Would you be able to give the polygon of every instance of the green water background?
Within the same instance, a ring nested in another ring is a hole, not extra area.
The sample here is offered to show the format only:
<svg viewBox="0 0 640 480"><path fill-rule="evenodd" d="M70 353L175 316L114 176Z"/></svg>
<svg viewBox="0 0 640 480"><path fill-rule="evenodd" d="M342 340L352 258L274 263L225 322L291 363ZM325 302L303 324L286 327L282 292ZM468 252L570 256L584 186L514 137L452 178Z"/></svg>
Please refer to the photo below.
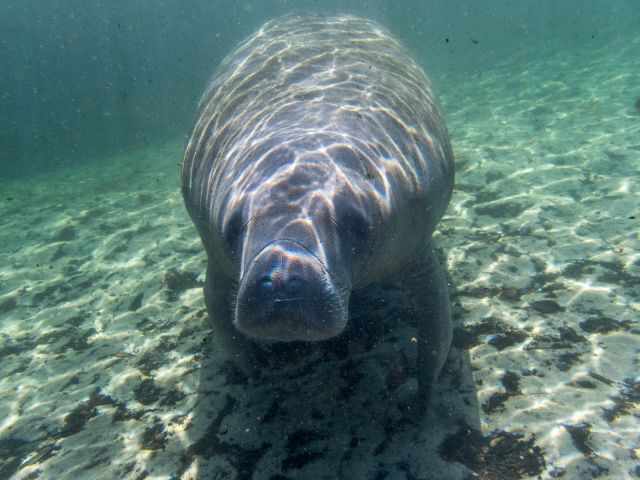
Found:
<svg viewBox="0 0 640 480"><path fill-rule="evenodd" d="M81 0L11 0L0 4L0 178L23 176L81 163L94 162L128 149L186 137L192 123L197 100L217 63L233 46L267 19L292 11L325 13L348 12L375 18L389 27L412 51L444 95L456 90L456 81L517 56L534 59L554 52L603 46L640 30L640 2L629 0L516 1L510 0L410 1L256 0L252 1L208 0L117 1Z"/></svg>

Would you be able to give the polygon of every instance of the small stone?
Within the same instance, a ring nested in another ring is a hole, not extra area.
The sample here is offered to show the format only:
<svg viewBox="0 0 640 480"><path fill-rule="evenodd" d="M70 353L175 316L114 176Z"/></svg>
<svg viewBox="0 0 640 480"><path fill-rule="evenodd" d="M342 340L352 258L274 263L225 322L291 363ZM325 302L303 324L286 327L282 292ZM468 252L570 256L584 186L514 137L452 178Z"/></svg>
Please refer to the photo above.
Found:
<svg viewBox="0 0 640 480"><path fill-rule="evenodd" d="M552 300L544 299L546 300L535 301L530 303L530 306L535 310L543 314L551 314L560 312L565 310L558 303Z"/></svg>

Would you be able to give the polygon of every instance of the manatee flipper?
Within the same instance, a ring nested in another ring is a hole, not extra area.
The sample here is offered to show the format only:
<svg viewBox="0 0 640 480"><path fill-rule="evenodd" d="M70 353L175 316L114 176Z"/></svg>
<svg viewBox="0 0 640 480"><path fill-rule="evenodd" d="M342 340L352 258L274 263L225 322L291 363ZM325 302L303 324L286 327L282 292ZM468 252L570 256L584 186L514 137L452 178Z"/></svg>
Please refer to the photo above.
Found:
<svg viewBox="0 0 640 480"><path fill-rule="evenodd" d="M213 327L214 342L218 351L223 351L245 375L250 376L254 375L254 369L251 365L251 355L252 347L248 339L238 332L233 325L233 311L232 307L233 287L233 281L216 270L209 260L204 290L204 294L210 322Z"/></svg>
<svg viewBox="0 0 640 480"><path fill-rule="evenodd" d="M403 287L412 307L412 311L416 317L418 328L418 356L417 361L418 395L416 402L416 406L420 414L424 413L430 401L433 384L436 382L449 353L452 337L452 328L447 280L445 270L437 258L431 245L429 245L403 282Z"/></svg>

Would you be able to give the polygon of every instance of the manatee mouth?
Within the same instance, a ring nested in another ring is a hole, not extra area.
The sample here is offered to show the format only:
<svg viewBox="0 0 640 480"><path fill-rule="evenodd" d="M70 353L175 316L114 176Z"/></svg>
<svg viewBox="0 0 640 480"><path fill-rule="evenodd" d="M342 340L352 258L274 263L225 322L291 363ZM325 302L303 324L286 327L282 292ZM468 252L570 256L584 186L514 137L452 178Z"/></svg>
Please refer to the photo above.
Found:
<svg viewBox="0 0 640 480"><path fill-rule="evenodd" d="M234 326L241 332L252 339L271 341L316 341L328 339L339 335L344 329L347 323L349 291L338 288L320 260L299 243L289 240L279 240L268 245L253 259L240 282L240 286L236 300Z"/></svg>

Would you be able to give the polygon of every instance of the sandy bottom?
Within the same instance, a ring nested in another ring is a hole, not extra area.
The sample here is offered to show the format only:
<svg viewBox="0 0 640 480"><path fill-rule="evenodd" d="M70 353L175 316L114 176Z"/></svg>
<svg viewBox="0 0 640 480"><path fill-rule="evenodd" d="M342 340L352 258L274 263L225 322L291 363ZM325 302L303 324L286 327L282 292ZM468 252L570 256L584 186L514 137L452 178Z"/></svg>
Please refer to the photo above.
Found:
<svg viewBox="0 0 640 480"><path fill-rule="evenodd" d="M403 398L415 388L413 326L391 290L359 314L384 317L388 329L376 342L312 349L301 361L266 366L263 379L247 379L213 347L201 290L205 258L194 229L183 208L177 178L182 145L173 144L136 151L81 168L0 184L0 478L33 479L350 479L391 480L399 479L640 478L640 186L640 113L633 107L640 83L640 38L615 47L517 60L465 80L439 81L457 158L457 189L437 236L449 266L456 327L453 351L428 416L421 421L407 412Z"/></svg>

